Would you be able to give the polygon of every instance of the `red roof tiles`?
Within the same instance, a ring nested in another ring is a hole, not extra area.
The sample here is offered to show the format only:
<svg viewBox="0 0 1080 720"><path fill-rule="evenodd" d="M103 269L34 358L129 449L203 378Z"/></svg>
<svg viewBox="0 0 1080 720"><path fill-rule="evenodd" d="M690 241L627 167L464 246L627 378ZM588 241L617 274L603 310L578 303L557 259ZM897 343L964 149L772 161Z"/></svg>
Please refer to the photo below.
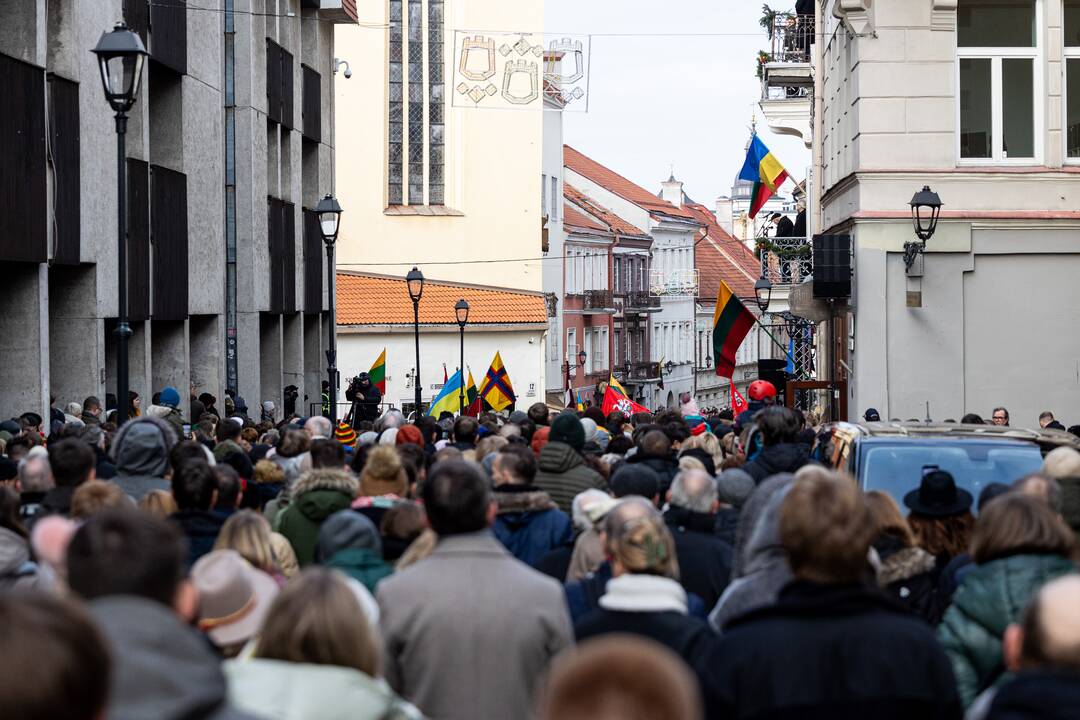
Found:
<svg viewBox="0 0 1080 720"><path fill-rule="evenodd" d="M699 297L702 303L714 302L719 290L720 280L724 280L736 295L742 298L754 297L754 284L760 273L759 261L747 247L720 227L714 214L704 206L696 204L684 205L705 227L699 233L695 245L695 264L699 272Z"/></svg>
<svg viewBox="0 0 1080 720"><path fill-rule="evenodd" d="M425 281L419 307L421 324L457 325L454 306L458 299L463 298L470 304L469 324L527 324L547 322L547 311L542 293L452 283L430 279ZM337 325L392 325L413 323L413 310L405 278L356 273L337 272Z"/></svg>
<svg viewBox="0 0 1080 720"><path fill-rule="evenodd" d="M613 232L621 236L643 238L649 237L645 232L625 220L585 195L570 184L564 181L564 197L579 208L606 225Z"/></svg>
<svg viewBox="0 0 1080 720"><path fill-rule="evenodd" d="M579 152L568 145L564 145L564 165L579 174L652 214L687 220L694 220L694 216L685 209L672 205L622 176Z"/></svg>
<svg viewBox="0 0 1080 720"><path fill-rule="evenodd" d="M581 212L572 203L564 203L564 209L563 222L564 228L574 227L604 233L610 233L608 226L604 225Z"/></svg>

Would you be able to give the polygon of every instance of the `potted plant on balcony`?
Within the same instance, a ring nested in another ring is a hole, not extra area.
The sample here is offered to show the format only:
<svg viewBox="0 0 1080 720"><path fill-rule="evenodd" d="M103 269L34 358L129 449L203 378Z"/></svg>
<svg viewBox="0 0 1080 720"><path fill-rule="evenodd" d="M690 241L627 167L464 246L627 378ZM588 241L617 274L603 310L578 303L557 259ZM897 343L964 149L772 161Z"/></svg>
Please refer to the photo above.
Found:
<svg viewBox="0 0 1080 720"><path fill-rule="evenodd" d="M763 76L764 72L764 65L772 61L772 54L761 49L758 53L757 58L756 75L760 80Z"/></svg>

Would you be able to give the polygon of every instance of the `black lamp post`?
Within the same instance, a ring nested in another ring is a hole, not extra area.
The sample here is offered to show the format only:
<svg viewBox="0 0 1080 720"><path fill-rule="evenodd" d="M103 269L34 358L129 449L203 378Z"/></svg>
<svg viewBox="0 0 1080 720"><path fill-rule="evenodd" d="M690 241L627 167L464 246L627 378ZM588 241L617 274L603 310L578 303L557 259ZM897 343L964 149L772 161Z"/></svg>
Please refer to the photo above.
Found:
<svg viewBox="0 0 1080 720"><path fill-rule="evenodd" d="M336 365L336 314L335 305L336 283L335 248L342 210L337 199L328 193L317 205L315 209L326 248L327 260L328 306L329 323L328 334L328 347L326 354L328 365L327 369L329 382L329 401L328 405L329 417L333 426L337 426L336 400L338 389L338 375Z"/></svg>
<svg viewBox="0 0 1080 720"><path fill-rule="evenodd" d="M462 375L459 391L459 415L464 415L465 405L464 370L464 330L468 320L469 310L469 303L464 299L459 299L454 308L460 333L460 371Z"/></svg>
<svg viewBox="0 0 1080 720"><path fill-rule="evenodd" d="M762 275L755 283L754 289L756 303L761 313L766 313L771 301L772 284L766 276Z"/></svg>
<svg viewBox="0 0 1080 720"><path fill-rule="evenodd" d="M419 303L422 295L424 283L424 275L415 267L409 271L406 277L408 292L414 306L414 326L416 363L414 380L415 396L415 411L418 418L421 408L421 382L420 359L419 312Z"/></svg>
<svg viewBox="0 0 1080 720"><path fill-rule="evenodd" d="M92 51L97 56L106 100L116 113L118 192L118 276L117 369L117 425L126 421L128 410L128 341L132 333L128 320L127 296L126 199L126 179L125 148L127 113L135 102L140 82L146 51L138 35L128 29L124 23L118 23L111 32L103 33L98 44Z"/></svg>
<svg viewBox="0 0 1080 720"><path fill-rule="evenodd" d="M578 362L576 364L572 364L568 357L564 362L564 371L566 382L566 388L570 390L570 372L572 368L581 368L584 373L584 368L587 357L587 352L583 349L577 353L576 358Z"/></svg>
<svg viewBox="0 0 1080 720"><path fill-rule="evenodd" d="M914 231L920 242L910 241L904 243L904 261L906 271L910 271L915 261L916 257L924 252L926 244L935 233L942 203L939 196L926 185L922 190L916 193L910 202Z"/></svg>

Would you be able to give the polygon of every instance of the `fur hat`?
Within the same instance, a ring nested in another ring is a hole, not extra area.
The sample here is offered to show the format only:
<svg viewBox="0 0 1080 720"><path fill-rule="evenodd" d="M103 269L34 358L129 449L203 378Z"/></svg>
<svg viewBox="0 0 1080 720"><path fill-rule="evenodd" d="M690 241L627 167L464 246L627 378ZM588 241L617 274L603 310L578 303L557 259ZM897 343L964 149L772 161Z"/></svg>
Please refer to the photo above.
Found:
<svg viewBox="0 0 1080 720"><path fill-rule="evenodd" d="M360 477L361 495L372 497L391 494L404 496L407 488L407 477L398 454L394 447L381 445L373 448L369 453Z"/></svg>

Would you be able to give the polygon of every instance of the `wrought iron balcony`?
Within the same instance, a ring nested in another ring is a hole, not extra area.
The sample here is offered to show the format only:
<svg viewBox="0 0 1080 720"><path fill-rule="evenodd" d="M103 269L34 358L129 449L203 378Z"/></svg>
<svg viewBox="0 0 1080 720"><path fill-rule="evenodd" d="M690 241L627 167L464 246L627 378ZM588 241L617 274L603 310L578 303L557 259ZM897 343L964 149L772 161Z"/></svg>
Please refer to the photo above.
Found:
<svg viewBox="0 0 1080 720"><path fill-rule="evenodd" d="M696 295L699 281L699 274L697 268L668 271L658 270L651 271L649 293L656 296L668 295L673 296Z"/></svg>
<svg viewBox="0 0 1080 720"><path fill-rule="evenodd" d="M773 285L794 285L800 283L812 274L813 270L812 248L807 238L797 237L788 237L774 238L764 237L756 240L757 253L760 259L762 276L767 277Z"/></svg>
<svg viewBox="0 0 1080 720"><path fill-rule="evenodd" d="M805 97L813 83L810 48L814 41L815 20L813 15L798 15L791 13L780 13L775 16L769 29L771 44L770 53L760 53L758 59L759 66L758 73L763 85L763 100L793 99Z"/></svg>
<svg viewBox="0 0 1080 720"><path fill-rule="evenodd" d="M583 308L584 312L605 313L615 313L613 291L605 289L601 290L586 290L584 293L584 301Z"/></svg>
<svg viewBox="0 0 1080 720"><path fill-rule="evenodd" d="M649 313L656 312L661 309L661 302L659 297L654 295L647 291L640 290L627 293L623 304L624 312Z"/></svg>
<svg viewBox="0 0 1080 720"><path fill-rule="evenodd" d="M624 375L627 382L643 382L652 380L656 380L660 378L660 366L658 362L636 362L629 364L629 372L626 372L626 367L624 366Z"/></svg>

